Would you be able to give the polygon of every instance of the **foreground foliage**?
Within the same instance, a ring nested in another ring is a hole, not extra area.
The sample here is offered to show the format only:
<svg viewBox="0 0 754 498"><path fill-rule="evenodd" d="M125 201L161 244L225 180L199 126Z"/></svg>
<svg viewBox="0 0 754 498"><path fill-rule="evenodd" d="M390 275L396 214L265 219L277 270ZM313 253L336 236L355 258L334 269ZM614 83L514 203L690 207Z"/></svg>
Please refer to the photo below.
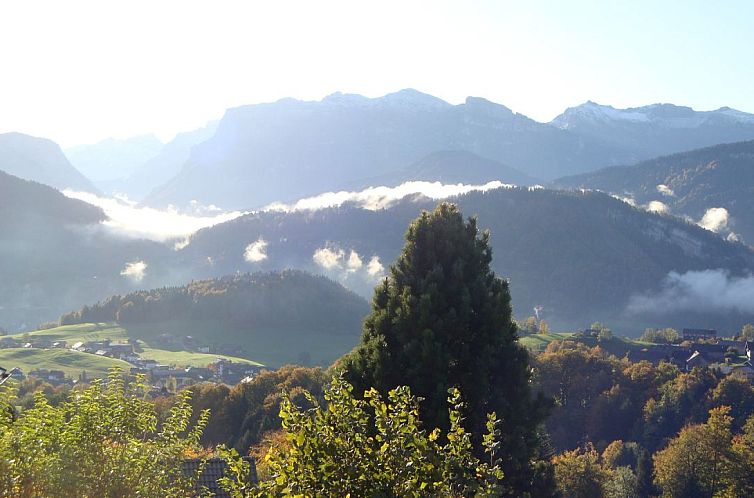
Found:
<svg viewBox="0 0 754 498"><path fill-rule="evenodd" d="M24 498L113 497L172 497L187 496L192 488L192 476L183 475L182 462L185 457L199 450L199 439L207 417L205 411L194 426L190 427L191 411L189 391L182 392L164 421L159 425L154 405L144 397L148 387L139 380L127 383L119 371L112 371L106 383L97 380L86 390L72 392L68 400L53 407L42 392L36 392L33 407L23 411L18 417L8 408L13 402L12 392L7 389L0 394L0 401L7 407L0 414L0 495Z"/></svg>
<svg viewBox="0 0 754 498"><path fill-rule="evenodd" d="M687 426L663 449L654 455L655 474L655 482L662 492L662 496L667 498L712 497L741 498L754 496L754 479L751 474L754 467L754 417L749 418L741 434L733 434L732 429L733 418L729 415L731 409L726 406L711 410L707 423Z"/></svg>
<svg viewBox="0 0 754 498"><path fill-rule="evenodd" d="M313 408L300 410L287 394L283 398L280 414L287 444L271 448L266 458L270 479L253 488L244 482L244 476L249 475L242 462L236 458L231 466L236 475L224 483L234 498L290 496L350 497L440 497L499 496L503 474L499 467L499 424L494 414L488 415L487 430L483 443L488 462L482 462L472 454L471 434L464 430L461 412L464 408L458 389L450 389L448 398L450 426L442 444L439 428L427 433L419 420L419 400L404 386L390 391L385 400L374 388L366 392L363 400L352 395L353 387L338 376L331 382L324 395L327 405L322 405L312 396L306 393ZM238 454L230 450L225 456L231 457Z"/></svg>

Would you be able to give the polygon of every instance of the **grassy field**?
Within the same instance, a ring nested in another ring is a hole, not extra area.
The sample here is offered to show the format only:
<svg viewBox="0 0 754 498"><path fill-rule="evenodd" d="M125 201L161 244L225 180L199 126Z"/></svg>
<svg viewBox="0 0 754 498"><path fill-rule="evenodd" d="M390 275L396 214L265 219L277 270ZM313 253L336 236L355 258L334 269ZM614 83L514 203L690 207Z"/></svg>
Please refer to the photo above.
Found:
<svg viewBox="0 0 754 498"><path fill-rule="evenodd" d="M86 370L89 377L102 377L110 367L115 366L127 369L132 366L124 361L63 349L0 349L0 364L8 369L19 366L24 372L39 368L62 370L75 379L81 371ZM66 341L68 347L79 341L85 342L108 339L114 342L125 342L132 336L127 329L116 325L115 324L80 324L63 326L45 330L34 331L9 336L18 339L36 339L53 341ZM142 358L155 360L163 364L185 367L191 366L203 367L218 358L223 358L237 362L264 366L263 363L244 358L215 354L207 354L184 351L173 351L152 347L147 341L139 340L138 345L144 350L139 354Z"/></svg>
<svg viewBox="0 0 754 498"><path fill-rule="evenodd" d="M535 334L523 336L519 339L519 343L534 352L543 352L549 343L556 340L561 340L569 338L573 333L549 333L547 334Z"/></svg>
<svg viewBox="0 0 754 498"><path fill-rule="evenodd" d="M198 321L186 322L163 322L146 325L134 325L128 327L128 334L149 344L153 344L156 337L163 332L176 336L192 335L199 343L210 345L217 344L237 344L244 350L243 357L273 367L277 367L290 363L325 366L332 364L336 359L356 346L360 338L358 334L346 334L339 331L313 333L309 330L297 329L267 329L263 328L245 329L233 328L215 323Z"/></svg>
<svg viewBox="0 0 754 498"><path fill-rule="evenodd" d="M34 369L43 368L51 370L62 370L68 376L76 380L82 371L86 371L88 377L92 378L105 376L110 367L119 367L127 370L130 366L127 362L117 359L102 357L91 354L62 349L33 349L11 348L9 349L0 349L0 365L8 369L19 367L26 373Z"/></svg>
<svg viewBox="0 0 754 498"><path fill-rule="evenodd" d="M140 356L147 359L154 359L161 363L182 366L204 366L220 356L234 361L276 367L291 363L328 366L343 354L349 351L358 343L359 337L354 334L344 334L339 331L312 333L308 330L292 329L288 330L257 328L249 330L231 328L207 321L176 321L137 325L122 326L110 323L68 325L10 336L19 339L27 338L53 341L66 341L69 347L75 343L109 339L114 342L124 342L131 338L137 339L143 351ZM181 350L181 346L164 344L157 338L162 334L169 334L176 337L192 336L199 344L215 346L220 345L239 345L243 350L243 354L234 356L196 353ZM40 365L43 369L49 366Z"/></svg>
<svg viewBox="0 0 754 498"><path fill-rule="evenodd" d="M44 330L40 330L16 334L8 336L18 339L21 339L27 336L36 339L53 341L67 341L68 348L77 341L84 341L84 342L109 339L115 342L126 342L129 337L127 330L121 327L111 324L89 324L68 325Z"/></svg>
<svg viewBox="0 0 754 498"><path fill-rule="evenodd" d="M551 333L549 334L536 334L524 336L519 339L519 342L531 351L535 353L543 352L549 343L556 340L560 340L572 338L584 344L589 347L599 346L608 353L621 357L625 355L629 350L645 348L653 344L625 337L615 337L609 341L604 341L600 342L597 338L591 337L580 337L574 338L572 333Z"/></svg>

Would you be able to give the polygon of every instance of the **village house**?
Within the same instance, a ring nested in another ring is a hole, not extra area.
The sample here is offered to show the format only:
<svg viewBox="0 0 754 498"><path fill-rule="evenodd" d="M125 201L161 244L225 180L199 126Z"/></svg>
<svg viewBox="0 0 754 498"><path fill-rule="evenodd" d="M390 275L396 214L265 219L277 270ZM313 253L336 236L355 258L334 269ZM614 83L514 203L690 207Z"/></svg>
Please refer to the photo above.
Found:
<svg viewBox="0 0 754 498"><path fill-rule="evenodd" d="M61 384L66 382L65 372L59 370L37 369L29 372L28 376L42 379L49 382L54 385Z"/></svg>
<svg viewBox="0 0 754 498"><path fill-rule="evenodd" d="M194 485L197 492L205 493L208 492L214 497L219 498L229 498L230 496L220 485L218 481L227 475L228 465L225 459L215 457L207 459L188 459L183 461L183 471L185 475L194 475L201 470L200 474ZM246 456L242 459L249 464L249 479L251 483L258 484L258 477L254 457Z"/></svg>
<svg viewBox="0 0 754 498"><path fill-rule="evenodd" d="M21 341L18 340L10 337L1 337L0 340L0 348L17 348L21 346L22 345Z"/></svg>
<svg viewBox="0 0 754 498"><path fill-rule="evenodd" d="M682 340L689 340L693 341L702 340L717 339L717 331L713 329L705 329L687 328L683 328L682 331Z"/></svg>
<svg viewBox="0 0 754 498"><path fill-rule="evenodd" d="M690 357L686 361L686 370L691 371L695 367L706 367L712 364L714 362L705 355L705 354L698 351L694 351Z"/></svg>

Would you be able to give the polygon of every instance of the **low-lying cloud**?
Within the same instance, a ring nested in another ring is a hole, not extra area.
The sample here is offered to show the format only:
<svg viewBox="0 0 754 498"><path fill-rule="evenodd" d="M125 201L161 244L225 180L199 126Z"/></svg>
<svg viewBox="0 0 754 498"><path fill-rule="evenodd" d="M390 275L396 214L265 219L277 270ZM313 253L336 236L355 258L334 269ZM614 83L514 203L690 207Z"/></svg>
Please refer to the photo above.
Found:
<svg viewBox="0 0 754 498"><path fill-rule="evenodd" d="M135 282L139 282L143 280L143 279L146 274L146 270L148 266L144 261L140 260L138 261L130 262L126 264L124 268L120 273L120 275L130 279Z"/></svg>
<svg viewBox="0 0 754 498"><path fill-rule="evenodd" d="M342 262L345 252L341 249L333 249L326 247L315 250L313 257L314 262L319 266L327 270L330 270L338 268L342 268Z"/></svg>
<svg viewBox="0 0 754 498"><path fill-rule="evenodd" d="M698 223L699 226L713 232L719 233L720 232L727 228L729 220L729 214L726 208L719 207L714 207L707 210L700 221Z"/></svg>
<svg viewBox="0 0 754 498"><path fill-rule="evenodd" d="M632 196L629 195L623 196L616 194L610 194L610 196L627 204L633 207L634 207L638 206L635 200Z"/></svg>
<svg viewBox="0 0 754 498"><path fill-rule="evenodd" d="M370 260L367 265L367 272L370 276L375 277L381 277L384 273L385 269L380 261L379 257L375 255Z"/></svg>
<svg viewBox="0 0 754 498"><path fill-rule="evenodd" d="M363 257L354 250L346 251L338 247L325 246L314 251L312 258L315 263L324 270L341 274L344 278L349 275L356 274L373 278L378 278L382 276L384 272L384 267L377 255L373 255L365 266Z"/></svg>
<svg viewBox="0 0 754 498"><path fill-rule="evenodd" d="M346 263L347 270L351 272L355 272L362 268L363 262L361 258L357 252L352 250L350 253Z"/></svg>
<svg viewBox="0 0 754 498"><path fill-rule="evenodd" d="M666 214L670 211L668 206L664 203L660 201L651 201L644 207L647 211L660 214Z"/></svg>
<svg viewBox="0 0 754 498"><path fill-rule="evenodd" d="M258 240L246 246L244 253L244 259L248 262L255 263L260 262L268 258L266 250L268 243L260 237Z"/></svg>
<svg viewBox="0 0 754 498"><path fill-rule="evenodd" d="M754 275L734 277L724 269L710 269L702 271L690 271L685 273L671 272L665 277L658 292L653 292L632 296L627 307L630 313L663 313L689 311L698 312L726 312L735 311L743 313L754 313Z"/></svg>
<svg viewBox="0 0 754 498"><path fill-rule="evenodd" d="M671 188L664 184L658 184L656 187L657 191L661 194L670 197L675 197L675 193Z"/></svg>
<svg viewBox="0 0 754 498"><path fill-rule="evenodd" d="M108 218L103 224L111 232L133 238L140 238L163 242L178 238L184 238L200 229L231 220L244 214L240 211L222 212L215 206L206 207L195 205L194 213L183 213L174 208L162 209L140 206L123 196L111 197L101 197L91 193L68 190L63 190L64 194L69 197L81 200L99 207L104 211ZM186 245L179 243L175 248L179 249Z"/></svg>
<svg viewBox="0 0 754 498"><path fill-rule="evenodd" d="M310 211L340 206L346 203L353 203L359 207L369 210L377 210L387 208L392 204L408 196L419 194L436 200L476 191L484 192L490 190L502 188L512 188L513 185L503 183L499 181L492 181L482 185L450 184L444 184L440 182L410 181L395 187L378 186L359 191L350 191L328 192L313 197L302 199L292 204L276 203L271 204L264 208L265 211L281 211L285 212L300 211Z"/></svg>

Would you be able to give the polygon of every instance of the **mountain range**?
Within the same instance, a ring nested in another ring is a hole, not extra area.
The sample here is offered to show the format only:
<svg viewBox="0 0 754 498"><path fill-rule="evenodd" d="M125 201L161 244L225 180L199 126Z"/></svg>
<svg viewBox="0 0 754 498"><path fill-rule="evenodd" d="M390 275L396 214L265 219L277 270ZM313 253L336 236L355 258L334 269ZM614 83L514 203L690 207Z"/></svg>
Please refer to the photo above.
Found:
<svg viewBox="0 0 754 498"><path fill-rule="evenodd" d="M723 280L746 279L753 262L751 249L736 240L754 241L752 141L693 150L619 167L655 153L754 136L754 116L725 108L704 113L665 104L622 110L590 103L570 109L550 123L539 123L484 99L470 98L456 106L412 89L375 99L337 93L318 102L288 100L230 109L220 121L178 136L137 167L134 160L121 184L148 206L185 205L193 201L229 208L261 207L278 202L276 210L260 210L194 234L186 248L113 234L103 211L66 197L45 185L94 192L98 189L74 168L54 142L18 134L0 135L0 168L40 183L25 182L11 174L0 175L0 225L3 229L0 326L15 328L42 321L113 294L248 271L296 268L330 275L366 297L399 252L407 223L422 209L431 209L437 202L416 194L393 203L394 189L384 187L412 181L482 184L495 180L531 188L497 188L453 198L467 215L478 215L482 226L492 230L496 272L511 279L516 314L527 317L537 305L556 327L575 328L594 318L634 327L646 324L684 326L695 310L675 309L638 315L635 303L696 272L716 271ZM302 211L278 204L329 191L361 191L333 196L356 199L382 195L378 202ZM749 320L750 307L722 307L694 318L695 324ZM600 189L635 205L595 192L559 192L538 188L562 173L586 172L553 181L551 187Z"/></svg>
<svg viewBox="0 0 754 498"><path fill-rule="evenodd" d="M505 165L531 177L548 180L612 165L627 164L658 155L717 143L754 138L754 116L726 108L711 112L700 112L667 104L620 110L589 103L570 109L550 123L540 123L483 98L470 97L456 106L409 88L377 99L338 93L314 102L285 99L273 103L244 106L227 110L213 137L195 148L179 174L145 198L146 204L184 206L192 200L229 208L257 208L275 201L288 201L349 185L364 185L367 179L413 176L411 166L421 162L426 156L446 150L464 151ZM453 175L467 184L474 177L461 167Z"/></svg>
<svg viewBox="0 0 754 498"><path fill-rule="evenodd" d="M696 111L688 107L666 104L656 104L635 108L619 109L590 102L568 109L552 121L552 125L584 137L617 147L627 154L622 160L623 165L655 157L718 144L754 139L754 115L725 107L712 111ZM606 163L602 166L611 166Z"/></svg>

